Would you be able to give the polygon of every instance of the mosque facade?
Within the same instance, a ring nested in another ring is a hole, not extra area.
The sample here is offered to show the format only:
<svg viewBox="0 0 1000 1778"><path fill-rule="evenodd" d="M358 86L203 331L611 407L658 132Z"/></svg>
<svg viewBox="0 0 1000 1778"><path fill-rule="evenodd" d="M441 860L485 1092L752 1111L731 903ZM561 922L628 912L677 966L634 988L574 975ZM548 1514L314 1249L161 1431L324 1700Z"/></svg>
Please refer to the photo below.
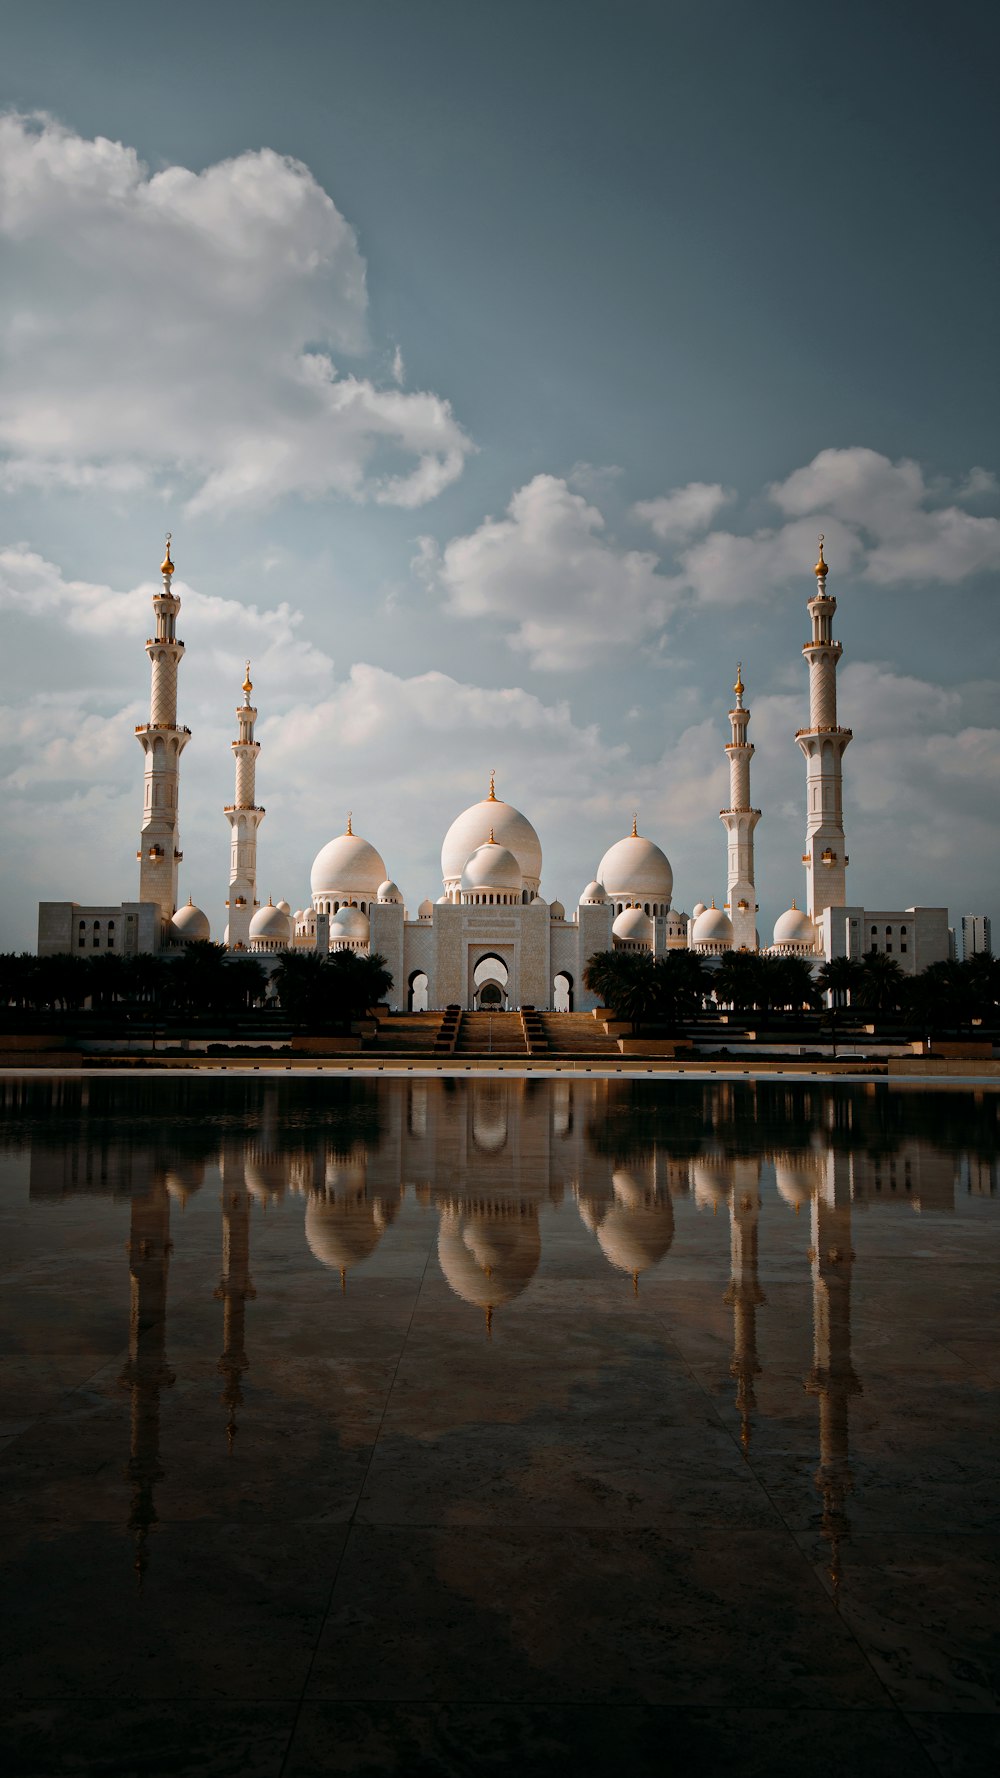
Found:
<svg viewBox="0 0 1000 1778"><path fill-rule="evenodd" d="M842 762L853 732L838 722L837 673L843 645L832 635L835 610L821 538L804 653L809 673L809 722L794 735L806 766L805 905L781 913L770 944L762 947L756 918L755 833L762 812L752 806L750 720L740 668L728 721L729 806L719 814L727 835L725 900L695 903L690 915L673 908L673 871L663 848L637 828L609 846L573 910L542 897L542 848L530 819L497 795L494 775L487 795L457 816L444 838L441 855L442 891L410 914L377 846L353 831L353 822L320 849L312 864L309 899L294 912L290 900L261 904L257 892L257 845L265 810L257 801L256 770L260 752L249 662L235 721L233 801L222 811L231 833L225 945L233 953L250 952L275 962L288 949L380 953L393 977L392 1003L414 1010L459 1006L465 1010L530 1006L543 1010L587 1010L597 1004L583 982L588 959L612 948L657 956L686 947L712 961L734 950L801 957L817 967L826 959L883 950L909 975L952 954L946 907L869 910L848 901ZM185 650L176 628L180 608L168 538L160 588L153 597L154 633L145 644L151 667L150 717L134 731L144 756L143 807L138 849L139 881L137 901L97 907L66 899L39 905L38 954L163 952L213 935L204 911L180 900L179 765L191 731L178 722L178 671Z"/></svg>

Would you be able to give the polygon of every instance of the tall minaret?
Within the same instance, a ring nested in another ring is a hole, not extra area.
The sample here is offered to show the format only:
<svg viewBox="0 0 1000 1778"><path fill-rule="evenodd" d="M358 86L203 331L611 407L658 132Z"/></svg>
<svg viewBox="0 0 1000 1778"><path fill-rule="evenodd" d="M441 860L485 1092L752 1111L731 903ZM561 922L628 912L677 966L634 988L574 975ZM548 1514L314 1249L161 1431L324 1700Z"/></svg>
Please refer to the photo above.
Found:
<svg viewBox="0 0 1000 1778"><path fill-rule="evenodd" d="M149 722L136 727L136 735L145 754L143 823L141 832L139 900L158 904L164 922L169 921L176 910L178 867L183 855L178 847L178 787L180 755L190 737L190 729L177 726L177 671L185 646L176 636L176 620L181 598L172 591L173 565L168 532L165 557L161 567L164 587L154 595L155 635L147 640L146 650L151 662L151 705Z"/></svg>
<svg viewBox="0 0 1000 1778"><path fill-rule="evenodd" d="M730 806L719 814L728 834L728 909L733 928L733 949L756 951L756 899L754 865L754 831L762 813L750 806L750 762L756 749L746 740L750 713L743 703L742 663L739 664L734 689L736 704L729 714L733 739L726 747L730 770Z"/></svg>
<svg viewBox="0 0 1000 1778"><path fill-rule="evenodd" d="M229 897L226 904L229 912L228 947L233 950L247 949L250 923L256 907L256 865L257 831L266 811L255 804L255 767L261 745L254 740L254 727L258 712L249 701L253 690L248 660L243 688L243 705L237 709L238 737L232 743L235 760L235 787L234 804L225 808L225 814L231 828L231 855Z"/></svg>
<svg viewBox="0 0 1000 1778"><path fill-rule="evenodd" d="M810 726L795 735L807 763L807 835L803 862L807 870L807 913L818 920L826 907L846 905L846 856L842 802L842 757L852 738L852 731L837 725L836 672L843 646L832 638L832 620L837 600L825 590L828 567L823 556L823 536L819 539L819 558L815 566L816 594L807 602L812 622L812 637L802 650L810 671Z"/></svg>

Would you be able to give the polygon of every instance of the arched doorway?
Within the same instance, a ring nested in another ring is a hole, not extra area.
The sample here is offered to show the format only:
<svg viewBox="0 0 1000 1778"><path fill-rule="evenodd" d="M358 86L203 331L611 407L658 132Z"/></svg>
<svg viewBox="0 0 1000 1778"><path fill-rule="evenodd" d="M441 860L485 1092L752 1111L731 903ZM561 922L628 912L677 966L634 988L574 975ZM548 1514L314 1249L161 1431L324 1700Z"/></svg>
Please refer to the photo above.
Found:
<svg viewBox="0 0 1000 1778"><path fill-rule="evenodd" d="M426 1012L428 1008L428 978L425 972L419 970L412 973L409 979L408 992L408 1012Z"/></svg>
<svg viewBox="0 0 1000 1778"><path fill-rule="evenodd" d="M494 953L488 953L479 959L473 971L474 1005L479 1010L499 1012L508 1009L509 972L504 960Z"/></svg>
<svg viewBox="0 0 1000 1778"><path fill-rule="evenodd" d="M569 1012L573 1010L573 994L574 986L572 976L566 971L561 971L555 977L553 983L553 1010L557 1012Z"/></svg>

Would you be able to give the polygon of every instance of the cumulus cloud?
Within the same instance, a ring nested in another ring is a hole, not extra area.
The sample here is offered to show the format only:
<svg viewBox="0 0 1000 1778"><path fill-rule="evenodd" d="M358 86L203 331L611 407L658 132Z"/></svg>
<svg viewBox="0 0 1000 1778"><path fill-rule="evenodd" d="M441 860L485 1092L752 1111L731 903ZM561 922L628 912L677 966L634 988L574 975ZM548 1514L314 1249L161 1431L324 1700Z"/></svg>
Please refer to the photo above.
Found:
<svg viewBox="0 0 1000 1778"><path fill-rule="evenodd" d="M402 392L402 353L394 355L388 387L337 366L333 354L357 357L367 349L365 266L354 231L304 164L263 148L194 172L176 165L151 175L131 147L101 138L86 140L47 117L0 117L0 226L8 267L0 308L0 486L99 487L126 493L167 473L187 487L195 511L258 503L290 494L343 496L415 508L458 477L471 445L446 400L431 392Z"/></svg>
<svg viewBox="0 0 1000 1778"><path fill-rule="evenodd" d="M635 644L664 620L675 601L670 586L658 572L658 558L649 552L622 548L606 535L602 513L562 478L540 474L513 495L503 519L487 518L472 534L452 538L441 552L423 538L418 565L425 574L432 573L446 594L451 609L462 618L499 618L514 646L538 668L553 670L578 668L598 660L612 638L618 644Z"/></svg>
<svg viewBox="0 0 1000 1778"><path fill-rule="evenodd" d="M719 484L693 482L660 497L636 503L632 509L632 515L649 526L661 540L684 540L708 528L720 510L735 498L734 493L726 490Z"/></svg>

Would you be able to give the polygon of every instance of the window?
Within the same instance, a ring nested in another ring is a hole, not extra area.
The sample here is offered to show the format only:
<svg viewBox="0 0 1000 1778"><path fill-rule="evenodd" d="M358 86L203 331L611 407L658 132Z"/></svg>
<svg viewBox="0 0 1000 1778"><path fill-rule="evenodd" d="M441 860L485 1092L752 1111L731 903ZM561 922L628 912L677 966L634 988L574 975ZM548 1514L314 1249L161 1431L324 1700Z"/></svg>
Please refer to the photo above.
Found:
<svg viewBox="0 0 1000 1778"><path fill-rule="evenodd" d="M891 940L887 940L885 946L885 950L887 954L891 954L893 950L893 945Z"/></svg>
<svg viewBox="0 0 1000 1778"><path fill-rule="evenodd" d="M893 931L892 926L887 925L885 931L886 937L887 939L892 937Z"/></svg>
<svg viewBox="0 0 1000 1778"><path fill-rule="evenodd" d="M905 940L900 942L900 953L906 953L908 949L907 943Z"/></svg>
<svg viewBox="0 0 1000 1778"><path fill-rule="evenodd" d="M907 936L908 929L906 925L902 925L900 928L900 934L902 938Z"/></svg>

